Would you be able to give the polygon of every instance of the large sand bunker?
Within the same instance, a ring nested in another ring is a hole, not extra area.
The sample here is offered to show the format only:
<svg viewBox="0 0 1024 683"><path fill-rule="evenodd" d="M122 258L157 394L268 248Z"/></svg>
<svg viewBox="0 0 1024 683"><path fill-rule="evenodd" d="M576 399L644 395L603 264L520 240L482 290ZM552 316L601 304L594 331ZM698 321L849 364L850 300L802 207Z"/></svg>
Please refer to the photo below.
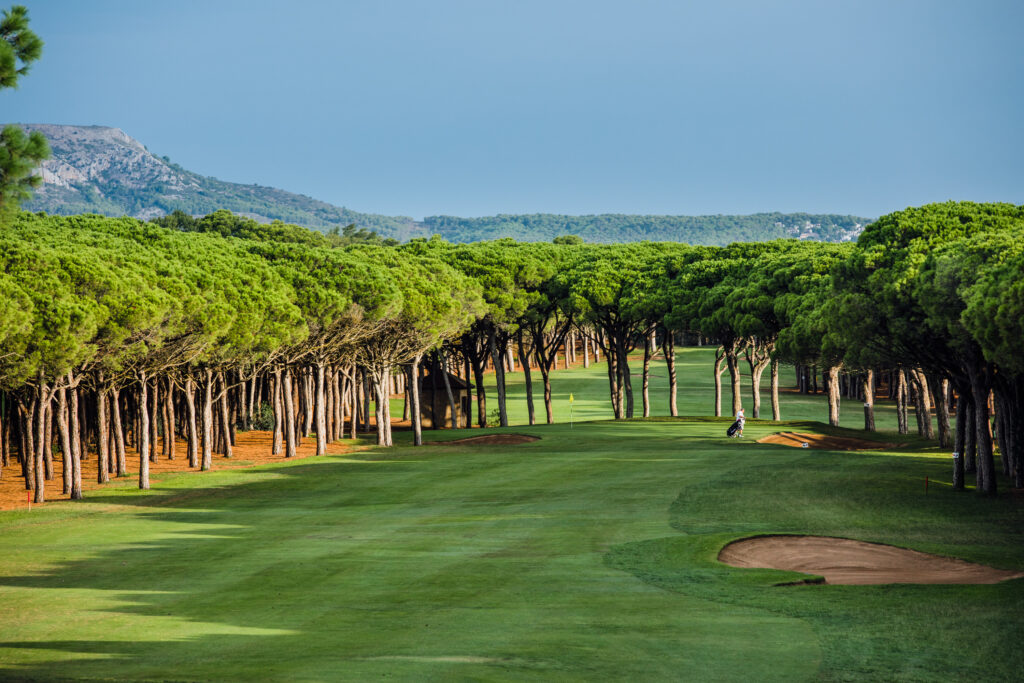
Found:
<svg viewBox="0 0 1024 683"><path fill-rule="evenodd" d="M540 437L521 434L494 434L490 435L483 435L448 441L438 441L428 442L432 445L440 446L451 445L517 445L540 440Z"/></svg>
<svg viewBox="0 0 1024 683"><path fill-rule="evenodd" d="M829 436L811 433L779 432L757 440L758 443L766 443L783 445L795 447L802 447L806 443L809 448L832 450L875 450L897 448L903 444L877 442L845 437Z"/></svg>
<svg viewBox="0 0 1024 683"><path fill-rule="evenodd" d="M1024 573L998 569L964 561L891 546L838 538L815 536L761 536L733 542L724 547L718 557L719 561L736 567L779 569L823 576L826 583L849 585L906 583L927 584L991 584L1014 578L1024 577Z"/></svg>

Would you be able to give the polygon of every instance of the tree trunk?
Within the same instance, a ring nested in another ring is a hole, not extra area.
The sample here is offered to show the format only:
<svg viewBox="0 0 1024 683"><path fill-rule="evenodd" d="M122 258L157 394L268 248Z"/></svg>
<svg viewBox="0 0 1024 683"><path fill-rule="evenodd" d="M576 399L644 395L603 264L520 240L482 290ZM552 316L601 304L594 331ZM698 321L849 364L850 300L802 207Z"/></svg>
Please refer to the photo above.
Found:
<svg viewBox="0 0 1024 683"><path fill-rule="evenodd" d="M731 380L732 398L732 415L734 416L742 410L741 381L738 362L738 355L735 350L730 346L726 351L726 361Z"/></svg>
<svg viewBox="0 0 1024 683"><path fill-rule="evenodd" d="M724 347L720 346L716 354L716 360L714 368L714 384L715 392L714 415L719 418L722 414L721 408L722 388L721 376L724 371L723 362L725 359L725 354Z"/></svg>
<svg viewBox="0 0 1024 683"><path fill-rule="evenodd" d="M187 454L189 467L194 468L199 466L199 438L195 400L195 390L194 381L190 373L185 379L184 394L186 405L186 423L188 443L187 446Z"/></svg>
<svg viewBox="0 0 1024 683"><path fill-rule="evenodd" d="M967 442L967 434L969 430L968 417L969 411L966 410L965 392L961 391L961 400L958 407L955 434L955 439L953 447L953 489L959 491L965 490L965 466Z"/></svg>
<svg viewBox="0 0 1024 683"><path fill-rule="evenodd" d="M458 423L457 417L458 409L451 387L449 376L447 361L443 349L438 349L437 353L441 375L446 393L451 414L451 428L458 428Z"/></svg>
<svg viewBox="0 0 1024 683"><path fill-rule="evenodd" d="M542 376L544 395L544 402L546 413L546 424L554 424L553 413L552 395L550 379L550 369L542 359L537 359L541 362L538 363Z"/></svg>
<svg viewBox="0 0 1024 683"><path fill-rule="evenodd" d="M907 408L907 380L903 369L895 369L896 391L896 404L898 428L898 433L904 435L909 434Z"/></svg>
<svg viewBox="0 0 1024 683"><path fill-rule="evenodd" d="M325 378L325 365L322 361L315 364L315 418L316 440L316 455L325 455L327 443L327 424Z"/></svg>
<svg viewBox="0 0 1024 683"><path fill-rule="evenodd" d="M43 441L44 445L43 458L43 463L45 470L45 480L49 481L53 479L53 458L52 449L53 435L52 430L53 418L52 395L52 389L50 392L50 400L47 401L44 419L44 430Z"/></svg>
<svg viewBox="0 0 1024 683"><path fill-rule="evenodd" d="M284 402L284 417L283 417L285 436L285 458L293 458L296 454L296 421L295 400L293 392L292 379L292 374L290 369L284 369L283 376L282 391Z"/></svg>
<svg viewBox="0 0 1024 683"><path fill-rule="evenodd" d="M502 361L502 354L496 341L497 330L489 336L489 344L492 361L495 371L496 389L499 413L499 425L502 427L508 427L508 422L506 403L505 380L505 374L504 365Z"/></svg>
<svg viewBox="0 0 1024 683"><path fill-rule="evenodd" d="M529 360L529 356L524 346L524 337L521 328L517 334L517 348L520 365L524 374L524 379L526 400L528 411L528 422L530 426L536 424L535 408L533 400L532 375Z"/></svg>
<svg viewBox="0 0 1024 683"><path fill-rule="evenodd" d="M158 458L157 454L159 417L159 379L154 379L152 386L151 406L144 406L144 410L151 410L150 414L150 449L149 453L150 461L156 463Z"/></svg>
<svg viewBox="0 0 1024 683"><path fill-rule="evenodd" d="M77 385L73 382L69 373L70 394L68 410L71 464L72 470L70 499L75 500L82 500L81 459L81 441L80 437L81 427L79 421L79 401Z"/></svg>
<svg viewBox="0 0 1024 683"><path fill-rule="evenodd" d="M989 403L990 385L984 369L970 367L969 371L973 400L973 408L975 427L975 444L977 455L976 489L978 493L985 495L995 495L997 488L992 444L989 421L990 420Z"/></svg>
<svg viewBox="0 0 1024 683"><path fill-rule="evenodd" d="M414 446L423 446L422 431L422 419L420 403L419 372L419 366L422 359L422 354L416 354L411 365L409 376L409 389L411 401L411 415L414 434Z"/></svg>
<svg viewBox="0 0 1024 683"><path fill-rule="evenodd" d="M72 487L72 452L68 418L68 411L67 390L62 387L58 392L57 397L58 401L57 416L58 435L62 456L62 480L63 485L62 494L69 495Z"/></svg>
<svg viewBox="0 0 1024 683"><path fill-rule="evenodd" d="M934 432L931 421L929 393L927 383L922 372L918 369L911 371L911 376L914 386L914 397L915 411L917 418L919 435L929 439L934 439Z"/></svg>
<svg viewBox="0 0 1024 683"><path fill-rule="evenodd" d="M770 389L772 416L773 421L781 421L781 416L779 394L779 363L778 359L772 359L770 365Z"/></svg>
<svg viewBox="0 0 1024 683"><path fill-rule="evenodd" d="M121 416L120 393L120 389L114 388L111 394L111 414L113 425L114 446L116 461L116 469L118 477L127 476L127 460L124 433Z"/></svg>
<svg viewBox="0 0 1024 683"><path fill-rule="evenodd" d="M642 405L643 417L650 417L649 381L650 371L650 361L652 353L652 343L650 334L645 334L644 339L644 352L642 370Z"/></svg>
<svg viewBox="0 0 1024 683"><path fill-rule="evenodd" d="M937 420L939 447L947 449L951 447L953 440L951 434L949 414L949 407L947 399L949 381L933 375L925 375L927 387L934 399L934 408Z"/></svg>
<svg viewBox="0 0 1024 683"><path fill-rule="evenodd" d="M226 373L220 371L219 376L221 390L221 394L218 402L220 407L220 415L223 438L223 444L224 448L223 453L226 458L233 458L233 453L231 431L232 428L229 414L228 397L229 394Z"/></svg>
<svg viewBox="0 0 1024 683"><path fill-rule="evenodd" d="M583 359L584 368L586 369L590 367L590 339L588 334L584 333L583 335L583 351L584 361Z"/></svg>
<svg viewBox="0 0 1024 683"><path fill-rule="evenodd" d="M202 428L202 456L200 468L203 472L211 469L212 465L213 441L213 411L212 407L213 399L213 371L209 368L204 368L204 375L201 420Z"/></svg>
<svg viewBox="0 0 1024 683"><path fill-rule="evenodd" d="M34 476L34 503L45 503L45 469L44 458L46 435L46 422L47 408L51 398L49 386L43 381L41 371L38 382L35 415L36 448L34 453L30 453L29 457L35 457Z"/></svg>
<svg viewBox="0 0 1024 683"><path fill-rule="evenodd" d="M138 372L139 390L138 408L140 421L138 444L138 450L140 459L139 478L139 488L143 490L150 490L149 471L149 442L150 436L148 407L148 378L144 371Z"/></svg>
<svg viewBox="0 0 1024 683"><path fill-rule="evenodd" d="M616 355L618 356L616 364L619 375L621 377L620 390L625 392L625 417L628 419L634 417L634 403L631 379L625 340L620 338L616 345Z"/></svg>
<svg viewBox="0 0 1024 683"><path fill-rule="evenodd" d="M168 376L165 394L165 412L166 416L165 420L164 439L167 446L166 453L169 460L174 460L176 456L176 417L174 399L174 381Z"/></svg>
<svg viewBox="0 0 1024 683"><path fill-rule="evenodd" d="M864 429L872 432L876 430L875 423L874 403L875 391L875 377L873 369L867 369L864 386L864 415L865 425Z"/></svg>
<svg viewBox="0 0 1024 683"><path fill-rule="evenodd" d="M282 379L282 368L275 368L273 372L271 393L272 399L271 401L274 415L274 421L272 441L272 454L277 455L281 453L283 445L284 413ZM356 419L353 413L353 421Z"/></svg>
<svg viewBox="0 0 1024 683"><path fill-rule="evenodd" d="M764 371L770 363L768 352L762 352L763 356L759 357L755 351L751 350L748 359L751 375L751 382L753 405L752 416L755 420L760 417L760 405L761 403L760 390L761 379Z"/></svg>
<svg viewBox="0 0 1024 683"><path fill-rule="evenodd" d="M673 418L678 416L677 393L677 373L675 361L674 334L671 330L666 330L663 336L662 348L665 358L669 381L669 406L670 414Z"/></svg>
<svg viewBox="0 0 1024 683"><path fill-rule="evenodd" d="M97 460L98 468L97 483L105 483L109 481L109 428L107 410L107 388L102 384L103 376L102 371L99 376L100 385L96 392L97 425L98 439Z"/></svg>
<svg viewBox="0 0 1024 683"><path fill-rule="evenodd" d="M832 366L827 369L828 377L828 396L829 418L829 424L835 427L839 427L840 395L839 373L841 366Z"/></svg>

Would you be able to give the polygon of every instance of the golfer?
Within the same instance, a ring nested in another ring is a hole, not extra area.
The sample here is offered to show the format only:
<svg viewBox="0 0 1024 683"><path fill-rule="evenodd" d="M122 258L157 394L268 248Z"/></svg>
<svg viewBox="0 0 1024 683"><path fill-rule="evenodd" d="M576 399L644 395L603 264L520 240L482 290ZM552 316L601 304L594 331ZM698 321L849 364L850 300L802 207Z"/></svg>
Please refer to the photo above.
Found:
<svg viewBox="0 0 1024 683"><path fill-rule="evenodd" d="M743 430L745 422L745 416L744 411L741 407L736 414L736 421L738 425L738 429L737 436L742 438L743 434Z"/></svg>

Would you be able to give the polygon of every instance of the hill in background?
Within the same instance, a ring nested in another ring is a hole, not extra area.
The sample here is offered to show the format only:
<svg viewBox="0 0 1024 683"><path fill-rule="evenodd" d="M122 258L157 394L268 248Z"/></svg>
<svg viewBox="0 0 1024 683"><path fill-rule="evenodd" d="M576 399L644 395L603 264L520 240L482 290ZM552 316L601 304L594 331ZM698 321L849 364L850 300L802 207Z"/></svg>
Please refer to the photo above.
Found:
<svg viewBox="0 0 1024 683"><path fill-rule="evenodd" d="M831 241L854 240L870 219L858 216L767 213L750 215L680 216L604 215L572 216L548 214L506 215L478 218L435 216L416 221L408 217L359 213L302 195L270 187L226 182L184 169L167 158L152 154L144 145L117 128L96 126L22 125L27 130L38 130L48 138L53 156L41 166L44 183L25 209L63 215L94 213L112 216L128 215L147 220L179 210L198 217L223 208L265 223L276 220L321 230L352 224L401 241L438 234L452 243L509 237L522 241L549 241L559 235L576 234L588 242L624 242L651 240L723 245L735 241L757 241L785 237Z"/></svg>

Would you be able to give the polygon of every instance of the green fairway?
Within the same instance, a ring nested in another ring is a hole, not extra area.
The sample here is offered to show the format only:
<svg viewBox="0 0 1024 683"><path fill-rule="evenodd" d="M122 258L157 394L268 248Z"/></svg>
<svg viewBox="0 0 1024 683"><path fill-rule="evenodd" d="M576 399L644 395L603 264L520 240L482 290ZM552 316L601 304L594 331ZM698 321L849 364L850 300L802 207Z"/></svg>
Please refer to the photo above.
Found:
<svg viewBox="0 0 1024 683"><path fill-rule="evenodd" d="M779 429L828 431L819 424L749 422L744 441L724 438L728 419L647 420L510 428L542 439L519 446L411 446L310 459L253 469L164 476L149 493L123 486L89 492L86 501L0 515L0 678L195 680L767 680L850 679L1015 680L1024 670L1019 641L1024 579L987 586L775 586L804 578L788 572L732 569L714 561L720 547L731 539L767 532L828 534L889 543L1024 570L1024 505L1008 493L991 500L949 490L949 458L915 439L899 452L835 453L757 444L754 440ZM574 392L578 419L605 417L607 388L603 364L559 374L558 396ZM707 414L711 403L707 350L692 351L708 381L689 382L679 394L682 414ZM824 399L787 395L784 418L823 418ZM427 441L465 437L466 431L426 432ZM525 419L521 398L512 398L513 422ZM936 482L925 495L924 476ZM846 410L855 426L860 411Z"/></svg>

